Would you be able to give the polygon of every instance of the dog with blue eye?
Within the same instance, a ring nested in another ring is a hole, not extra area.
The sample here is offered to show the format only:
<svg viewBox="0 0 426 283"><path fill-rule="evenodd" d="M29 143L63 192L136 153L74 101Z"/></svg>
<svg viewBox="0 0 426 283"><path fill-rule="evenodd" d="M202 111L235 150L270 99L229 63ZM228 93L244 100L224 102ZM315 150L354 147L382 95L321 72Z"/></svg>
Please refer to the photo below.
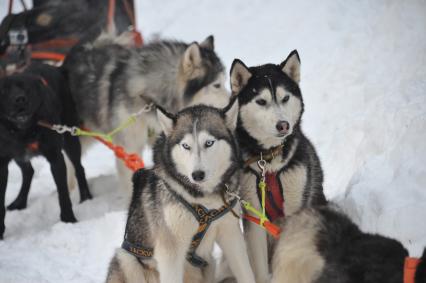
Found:
<svg viewBox="0 0 426 283"><path fill-rule="evenodd" d="M254 276L249 263L245 242L239 223L239 213L237 196L239 192L240 170L241 161L238 147L234 137L238 113L238 102L234 99L227 107L221 110L201 105L185 109L174 115L157 106L157 116L163 132L154 146L154 169L142 169L133 176L134 189L122 245L116 252L111 262L107 282L112 283L124 282L167 283L194 283L215 282L215 261L212 257L213 245L217 242L228 260L230 268L238 283L255 283Z"/></svg>

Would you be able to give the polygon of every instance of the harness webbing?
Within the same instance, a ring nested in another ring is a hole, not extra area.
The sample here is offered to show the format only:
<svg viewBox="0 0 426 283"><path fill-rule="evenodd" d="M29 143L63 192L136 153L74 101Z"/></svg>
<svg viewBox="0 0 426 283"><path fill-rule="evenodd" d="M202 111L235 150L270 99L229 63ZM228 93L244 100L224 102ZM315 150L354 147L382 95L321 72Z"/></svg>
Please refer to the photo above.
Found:
<svg viewBox="0 0 426 283"><path fill-rule="evenodd" d="M206 233L212 222L218 219L224 215L228 212L234 207L237 202L237 198L232 200L229 205L225 205L218 209L212 209L210 210L203 206L199 204L190 204L183 198L174 191L170 190L171 193L190 211L199 223L199 227L196 234L193 236L189 250L187 254L186 258L193 266L202 268L209 264L203 259L196 254L196 250L199 246Z"/></svg>
<svg viewBox="0 0 426 283"><path fill-rule="evenodd" d="M285 201L283 196L283 192L276 172L265 172L266 193L265 204L266 215L268 219L272 222L279 218L285 217L284 206ZM260 203L262 202L261 193L258 189L257 194Z"/></svg>
<svg viewBox="0 0 426 283"><path fill-rule="evenodd" d="M137 245L130 242L126 239L127 238L125 235L125 239L124 239L122 244L121 247L122 248L127 251L131 253L137 257L143 259L148 259L153 257L153 249L151 248L147 248L140 245Z"/></svg>
<svg viewBox="0 0 426 283"><path fill-rule="evenodd" d="M276 172L267 172L265 177L267 186L266 210L268 218L273 222L275 219L280 218L285 216L284 211L284 202L283 193L281 190L277 176Z"/></svg>
<svg viewBox="0 0 426 283"><path fill-rule="evenodd" d="M235 198L227 205L222 206L218 209L209 209L199 204L192 204L188 202L173 190L169 189L172 195L190 211L199 223L199 227L196 233L193 237L186 258L189 263L196 267L202 268L208 265L207 261L206 261L195 253L212 222L223 216L230 211L237 204L237 199ZM127 233L121 247L138 258L143 259L148 259L153 257L154 251L153 249L130 243L127 239Z"/></svg>

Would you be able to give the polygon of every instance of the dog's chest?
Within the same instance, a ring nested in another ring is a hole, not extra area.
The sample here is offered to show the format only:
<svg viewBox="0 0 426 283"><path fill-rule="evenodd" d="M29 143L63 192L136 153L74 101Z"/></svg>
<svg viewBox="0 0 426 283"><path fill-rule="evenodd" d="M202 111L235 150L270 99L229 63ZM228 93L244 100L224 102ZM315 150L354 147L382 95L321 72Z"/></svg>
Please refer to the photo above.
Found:
<svg viewBox="0 0 426 283"><path fill-rule="evenodd" d="M227 219L227 215L219 218L209 223L206 229L195 217L192 212L182 205L180 204L168 204L164 210L164 220L170 232L175 236L178 243L189 247L190 245L194 244L194 236L204 228L206 232L201 239L195 240L200 242L196 250L197 255L204 257L209 256L213 248L219 225ZM213 207L216 208L220 206L217 205Z"/></svg>
<svg viewBox="0 0 426 283"><path fill-rule="evenodd" d="M176 203L174 204L168 204L164 209L164 220L166 225L170 232L178 238L179 242L190 242L192 238L196 232L199 226L198 222L189 210L180 204Z"/></svg>
<svg viewBox="0 0 426 283"><path fill-rule="evenodd" d="M307 182L307 171L305 166L301 165L292 166L291 168L282 169L278 162L267 163L265 167L266 179L266 191L268 206L278 210L283 206L283 213L285 216L289 216L298 210L303 204L303 198L305 189ZM260 195L259 182L261 179L261 172L256 164L251 166L251 170L244 173L241 181L243 193L250 201L255 203L255 207L260 208ZM281 193L281 197L276 195Z"/></svg>

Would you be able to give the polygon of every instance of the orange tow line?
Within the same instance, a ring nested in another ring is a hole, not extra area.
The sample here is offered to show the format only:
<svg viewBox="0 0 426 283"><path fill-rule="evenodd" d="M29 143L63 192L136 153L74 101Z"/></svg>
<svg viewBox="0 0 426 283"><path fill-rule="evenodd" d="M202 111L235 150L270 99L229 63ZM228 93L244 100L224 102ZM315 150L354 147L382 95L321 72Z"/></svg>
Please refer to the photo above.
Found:
<svg viewBox="0 0 426 283"><path fill-rule="evenodd" d="M404 269L404 283L415 283L415 274L418 266L421 260L419 258L407 257L405 258Z"/></svg>
<svg viewBox="0 0 426 283"><path fill-rule="evenodd" d="M125 166L134 172L140 169L145 167L144 163L140 156L138 154L134 153L127 153L123 147L121 146L116 145L100 137L93 137L96 139L100 142L102 143L114 152L116 157L124 161ZM82 129L87 130L89 129L82 128Z"/></svg>

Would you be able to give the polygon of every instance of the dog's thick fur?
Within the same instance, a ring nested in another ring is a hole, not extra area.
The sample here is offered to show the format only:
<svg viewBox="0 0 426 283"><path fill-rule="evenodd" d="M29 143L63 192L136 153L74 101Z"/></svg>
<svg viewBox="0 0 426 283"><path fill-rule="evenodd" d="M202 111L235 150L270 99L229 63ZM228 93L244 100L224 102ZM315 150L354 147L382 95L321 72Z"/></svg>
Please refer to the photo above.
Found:
<svg viewBox="0 0 426 283"><path fill-rule="evenodd" d="M403 283L404 261L408 253L401 243L395 240L374 234L364 233L345 215L335 207L322 206L303 209L287 219L283 227L283 232L278 244L276 254L273 261L273 276L272 283L279 283L283 282L292 283ZM425 267L426 254L423 254L422 262L418 267L415 283L426 282Z"/></svg>
<svg viewBox="0 0 426 283"><path fill-rule="evenodd" d="M0 79L0 203L0 237L3 237L5 210L4 205L8 174L8 164L13 158L17 163L23 172L23 182L21 190L17 198L8 208L13 209L22 209L26 207L31 181L34 172L29 159L36 155L42 155L49 161L53 177L57 187L61 212L61 220L67 222L76 222L69 196L66 180L66 171L64 159L61 149L64 149L75 168L80 190L81 201L91 198L86 179L84 170L81 164L81 147L78 139L67 134L62 135L37 125L37 121L44 121L53 124L65 124L71 126L76 124L76 116L71 97L65 80L59 69L46 65L32 65L25 72ZM36 148L30 149L30 144L37 144Z"/></svg>
<svg viewBox="0 0 426 283"><path fill-rule="evenodd" d="M209 37L200 44L196 43L189 44L173 41L161 41L148 44L138 49L126 47L124 37L114 38L103 34L95 42L74 48L63 65L68 73L72 94L76 103L78 113L84 125L92 130L106 132L110 131L146 105L153 102L172 112L176 112L184 107L195 102L208 100L210 102L222 101L223 107L228 102L228 95L224 86L224 67L214 51L213 37ZM142 115L136 124L119 133L115 138L114 142L125 147L130 152L140 153L149 140L148 129L155 133L160 132L154 113L150 112ZM131 191L131 176L127 168L123 166L122 161L117 162L121 185Z"/></svg>
<svg viewBox="0 0 426 283"><path fill-rule="evenodd" d="M297 52L293 51L284 62L279 65L269 64L248 68L238 58L233 62L231 70L231 87L233 96L237 96L240 104L240 110L237 131L237 137L245 160L258 156L260 160L260 154L266 155L269 150L278 146L283 145L282 153L268 161L265 166L267 172L275 172L284 200L284 215L289 216L302 207L326 203L322 188L323 176L319 159L313 146L303 133L301 129L301 119L304 108L301 91L299 87L300 75L300 60ZM265 230L251 223L247 223L246 232L251 262L256 276L256 282L263 283L269 280L268 261L274 256L274 240L269 238L269 258L267 250L267 236ZM242 195L256 207L260 210L260 202L258 197L257 188L260 178L260 171L257 163L253 162L246 167L241 181ZM280 226L282 217L274 222Z"/></svg>
<svg viewBox="0 0 426 283"><path fill-rule="evenodd" d="M122 249L118 249L110 265L107 283L127 282L170 283L214 282L214 271L215 263L212 257L213 243L217 241L227 258L238 282L250 283L255 282L249 263L245 244L238 220L230 211L212 223L196 252L201 257L209 262L208 266L203 268L194 267L184 259L192 238L197 231L199 224L190 211L176 196L176 194L190 203L200 204L209 209L217 209L225 205L221 195L226 184L233 193L239 192L239 173L240 159L237 145L233 136L238 114L238 105L235 101L228 109L220 110L206 106L195 106L185 109L175 116L158 109L159 120L165 133L159 138L154 148L155 167L151 170L142 170L134 175L134 189L126 227L127 241L155 249L153 258L139 261L136 257ZM225 194L226 203L232 199L231 195ZM196 173L203 171L202 181Z"/></svg>

